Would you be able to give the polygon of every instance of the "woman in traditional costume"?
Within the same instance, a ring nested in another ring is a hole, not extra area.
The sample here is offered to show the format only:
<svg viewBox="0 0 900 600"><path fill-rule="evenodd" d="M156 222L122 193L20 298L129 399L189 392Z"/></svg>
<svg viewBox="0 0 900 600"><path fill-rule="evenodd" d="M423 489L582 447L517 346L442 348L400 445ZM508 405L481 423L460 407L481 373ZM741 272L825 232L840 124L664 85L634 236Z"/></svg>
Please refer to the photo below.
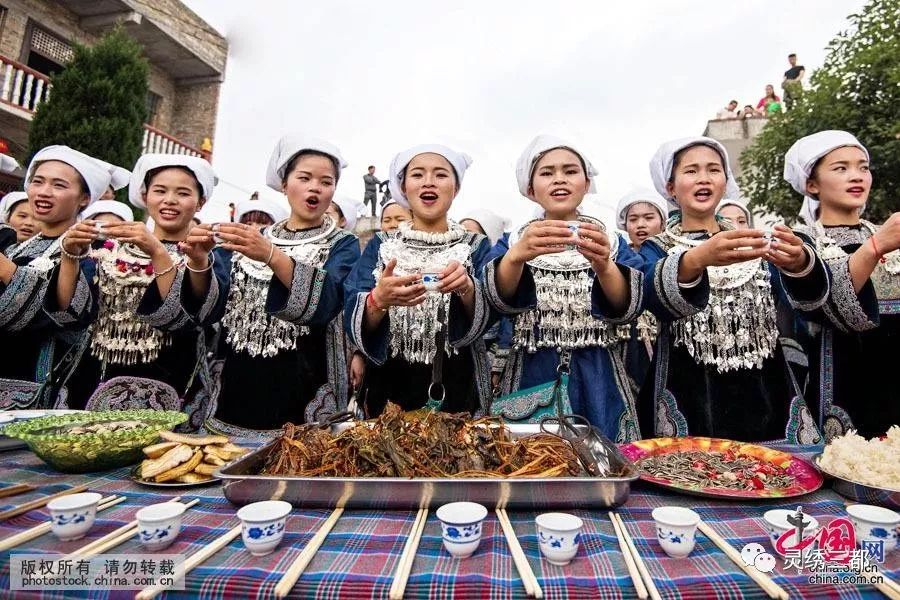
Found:
<svg viewBox="0 0 900 600"><path fill-rule="evenodd" d="M897 344L900 338L900 213L895 212L879 227L861 217L871 189L872 177L868 150L852 135L843 131L824 131L799 139L786 154L784 176L794 189L805 196L801 215L806 221L818 252L833 276L828 301L819 310L805 313L808 319L820 325L811 346L810 379L807 394L818 423L828 440L854 429L866 438L881 435L892 425L900 423L900 395L895 378Z"/></svg>
<svg viewBox="0 0 900 600"><path fill-rule="evenodd" d="M206 347L202 327L220 319L224 308L224 299L203 294L217 261L208 248L186 243L195 215L211 196L217 179L209 163L202 158L171 154L149 154L139 157L129 182L129 200L135 206L145 210L155 223L151 232L143 222L130 220L100 222L92 220L83 221L82 227L94 227L104 238L91 254L97 263L100 302L98 318L90 329L90 344L70 384L70 407L83 408L100 385L116 377L133 377L155 380L171 386L176 398L168 398L165 408L180 408L190 415L189 429L200 428L206 415L202 407L211 387L206 367ZM127 398L104 400L96 409L144 407L149 400L138 395ZM221 273L226 270L224 253L218 255L218 268ZM109 206L102 210L126 216L119 207Z"/></svg>
<svg viewBox="0 0 900 600"><path fill-rule="evenodd" d="M509 419L527 420L544 411L557 412L545 387L557 380L560 372L568 373L567 385L561 385L575 414L582 415L614 441L637 440L638 432L634 398L619 349L611 350L627 338L627 327L622 326L639 315L642 277L639 259L619 236L581 209L585 195L595 188L591 178L596 174L589 160L568 142L545 134L533 139L517 161L516 174L520 194L539 205L541 216L514 230L507 245L501 241L483 274L490 305L501 314L514 316L512 351L500 385L502 397L493 410Z"/></svg>
<svg viewBox="0 0 900 600"><path fill-rule="evenodd" d="M33 382L38 385L20 385L21 393L11 392L7 406L53 406L61 382L70 371L74 357L82 346L83 331L96 315L96 294L92 261L86 260L90 243L97 237L92 227L76 225L78 214L102 195L109 185L110 173L92 157L65 146L48 146L36 153L26 172L25 183L29 203L41 231L25 241L8 247L0 256L0 345L9 350L0 364L0 379Z"/></svg>
<svg viewBox="0 0 900 600"><path fill-rule="evenodd" d="M379 415L389 400L409 411L426 405L450 412L486 412L490 398L489 377L483 339L489 315L478 276L491 249L487 237L467 231L446 216L472 159L443 145L415 146L396 155L391 164L389 180L392 198L412 211L412 220L403 222L395 234L380 232L370 241L346 283L345 327L353 343L369 360L359 397L368 417Z"/></svg>
<svg viewBox="0 0 900 600"><path fill-rule="evenodd" d="M222 321L224 332L224 367L222 371L222 387L215 416L206 423L209 429L232 435L275 435L286 422L300 423L316 421L338 410L333 387L334 378L347 376L346 358L338 348L329 324L339 314L343 301L343 281L360 256L358 238L340 228L326 213L345 163L338 149L328 142L302 135L287 135L275 147L267 169L267 185L285 194L291 209L290 216L262 230L247 224L200 225L194 232L219 240L223 249L233 251L227 311Z"/></svg>
<svg viewBox="0 0 900 600"><path fill-rule="evenodd" d="M810 245L784 225L775 227L770 241L761 230L737 230L730 221L717 217L716 208L726 191L738 195L725 148L713 139L698 137L670 141L660 147L649 166L656 190L675 201L681 209L671 215L663 233L643 243L640 254L644 257L646 306L662 321L653 359L653 385L645 385L641 392L642 431L645 437L699 435L747 441L786 440L792 443L814 443L822 439L783 355L775 325L776 301L785 296L796 308L821 306L828 294L828 272Z"/></svg>

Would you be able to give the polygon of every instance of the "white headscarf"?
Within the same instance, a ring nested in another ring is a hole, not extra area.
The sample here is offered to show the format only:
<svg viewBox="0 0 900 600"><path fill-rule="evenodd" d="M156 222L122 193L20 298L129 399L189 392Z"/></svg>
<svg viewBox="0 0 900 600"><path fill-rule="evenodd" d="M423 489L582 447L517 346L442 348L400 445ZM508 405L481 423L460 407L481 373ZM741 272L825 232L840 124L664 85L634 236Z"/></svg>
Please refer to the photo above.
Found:
<svg viewBox="0 0 900 600"><path fill-rule="evenodd" d="M38 165L43 162L50 161L59 161L69 165L79 173L87 185L91 204L99 199L108 189L111 177L109 170L102 166L97 159L64 145L52 145L44 148L36 153L28 167L25 180L26 187L31 180Z"/></svg>
<svg viewBox="0 0 900 600"><path fill-rule="evenodd" d="M717 151L723 161L726 177L726 186L724 197L740 197L740 192L731 169L728 155L724 146L719 142L711 138L700 136L694 136L670 141L663 144L657 150L650 163L650 174L655 188L660 195L667 199L676 200L670 197L667 188L667 184L672 177L675 155L680 151L686 148L698 145L705 145Z"/></svg>
<svg viewBox="0 0 900 600"><path fill-rule="evenodd" d="M335 195L332 200L340 210L346 222L345 229L349 231L353 230L356 224L359 214L360 209L363 205L355 199L341 195Z"/></svg>
<svg viewBox="0 0 900 600"><path fill-rule="evenodd" d="M233 219L234 223L239 223L241 219L246 213L256 211L262 212L270 216L275 223L282 221L290 216L290 210L283 201L281 202L271 199L261 197L257 199L247 198L240 200L236 203Z"/></svg>
<svg viewBox="0 0 900 600"><path fill-rule="evenodd" d="M492 246L496 244L505 231L510 227L511 221L506 217L484 208L474 208L467 211L460 220L472 220L478 223L484 231Z"/></svg>
<svg viewBox="0 0 900 600"><path fill-rule="evenodd" d="M635 188L623 196L618 202L616 210L617 225L620 230L625 231L626 229L627 213L629 208L634 205L640 203L646 203L652 205L659 213L664 225L668 216L668 203L658 193L648 188Z"/></svg>
<svg viewBox="0 0 900 600"><path fill-rule="evenodd" d="M0 154L0 172L7 173L11 173L20 167L19 163L14 157L4 154Z"/></svg>
<svg viewBox="0 0 900 600"><path fill-rule="evenodd" d="M718 213L724 206L734 206L740 209L745 214L748 224L751 228L754 227L754 218L753 214L748 207L746 201L739 199L730 199L726 198L721 201L717 207L716 212Z"/></svg>
<svg viewBox="0 0 900 600"><path fill-rule="evenodd" d="M805 222L811 225L818 219L819 209L819 200L808 195L806 189L806 184L817 162L823 157L835 149L851 146L862 149L868 161L869 157L868 151L855 136L845 131L833 130L826 130L801 138L794 143L785 155L784 178L797 192L805 197L799 215Z"/></svg>
<svg viewBox="0 0 900 600"><path fill-rule="evenodd" d="M266 182L269 187L281 193L286 168L289 162L298 154L303 151L316 151L327 155L334 159L337 165L337 178L339 178L342 169L346 168L347 164L337 147L326 141L310 136L298 133L284 135L277 143L270 158L266 173Z"/></svg>
<svg viewBox="0 0 900 600"><path fill-rule="evenodd" d="M215 186L219 181L208 161L202 158L187 155L171 154L145 154L139 158L133 170L129 184L129 200L133 206L140 208L147 208L142 196L146 192L145 179L148 172L161 167L184 167L192 172L200 184L202 192L202 197L208 201L211 197Z"/></svg>
<svg viewBox="0 0 900 600"><path fill-rule="evenodd" d="M593 179L598 173L586 156L571 144L555 136L541 134L533 139L521 154L516 164L516 175L518 188L523 197L528 198L528 191L535 166L540 156L551 150L559 148L567 149L575 153L582 160L587 177L590 184L587 193L598 193Z"/></svg>
<svg viewBox="0 0 900 600"><path fill-rule="evenodd" d="M115 190L119 190L125 187L129 184L131 173L129 170L99 159L94 159L110 172L111 179L110 186Z"/></svg>
<svg viewBox="0 0 900 600"><path fill-rule="evenodd" d="M12 191L3 196L0 200L0 223L8 223L13 207L22 201L27 201L27 193L20 191Z"/></svg>
<svg viewBox="0 0 900 600"><path fill-rule="evenodd" d="M458 152L439 144L425 144L413 147L399 153L392 160L389 170L389 189L391 193L392 200L405 208L409 209L409 202L402 189L402 185L406 167L419 154L431 153L442 156L453 166L457 179L457 188L461 187L466 170L472 164L473 160L468 154Z"/></svg>
<svg viewBox="0 0 900 600"><path fill-rule="evenodd" d="M134 221L134 214L130 207L123 203L115 200L98 200L83 211L79 216L80 220L90 219L99 214L108 213L114 214L120 217L123 221L130 222Z"/></svg>

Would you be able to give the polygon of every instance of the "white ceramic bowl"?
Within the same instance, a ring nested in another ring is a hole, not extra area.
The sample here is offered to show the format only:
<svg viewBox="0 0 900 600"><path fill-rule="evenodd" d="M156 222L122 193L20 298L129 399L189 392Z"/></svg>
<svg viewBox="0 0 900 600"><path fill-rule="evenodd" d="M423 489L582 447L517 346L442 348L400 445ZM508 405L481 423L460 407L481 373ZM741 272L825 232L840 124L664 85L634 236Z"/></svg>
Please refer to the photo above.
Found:
<svg viewBox="0 0 900 600"><path fill-rule="evenodd" d="M274 501L270 500L249 504L241 508L237 513L242 522L242 538L245 545L253 556L264 556L270 554L280 542L284 534L286 519L292 508L290 503L283 501Z"/></svg>
<svg viewBox="0 0 900 600"><path fill-rule="evenodd" d="M98 504L102 496L98 493L90 492L70 494L51 500L47 505L51 518L51 531L62 541L68 541L80 539L89 531L95 520Z"/></svg>
<svg viewBox="0 0 900 600"><path fill-rule="evenodd" d="M475 552L481 540L483 522L487 514L487 509L481 504L470 502L455 502L443 505L437 509L436 515L441 522L443 545L451 555L457 558L467 558Z"/></svg>
<svg viewBox="0 0 900 600"><path fill-rule="evenodd" d="M185 510L185 505L180 502L165 502L147 506L137 511L136 516L138 523L138 537L141 544L149 551L156 551L164 549L173 543L179 534L182 524L182 516Z"/></svg>
<svg viewBox="0 0 900 600"><path fill-rule="evenodd" d="M673 506L656 507L651 513L656 525L657 538L664 552L672 558L685 558L691 553L695 546L695 536L700 517L696 512L688 508Z"/></svg>
<svg viewBox="0 0 900 600"><path fill-rule="evenodd" d="M426 272L422 274L422 282L424 286L427 291L431 291L438 290L441 282L440 273L436 272Z"/></svg>
<svg viewBox="0 0 900 600"><path fill-rule="evenodd" d="M781 557L785 557L785 553L780 552L776 546L777 540L787 531L795 531L794 526L787 521L787 517L795 514L795 510L777 509L765 511L763 518L766 524L766 528L770 543L774 551ZM803 538L804 540L815 536L820 527L818 521L810 515L804 514L805 519L810 521L810 525L803 531ZM813 547L809 547L807 552L811 551ZM792 540L790 546L795 545Z"/></svg>
<svg viewBox="0 0 900 600"><path fill-rule="evenodd" d="M855 504L847 506L846 510L855 529L857 545L862 546L864 542L869 544L883 542L885 554L900 547L900 514L892 510L874 505Z"/></svg>
<svg viewBox="0 0 900 600"><path fill-rule="evenodd" d="M548 561L552 564L560 566L566 565L571 561L578 551L581 531L583 527L583 521L577 516L565 513L544 513L535 518L540 550Z"/></svg>
<svg viewBox="0 0 900 600"><path fill-rule="evenodd" d="M9 414L0 413L0 424L7 424L12 422L16 419L13 415Z"/></svg>

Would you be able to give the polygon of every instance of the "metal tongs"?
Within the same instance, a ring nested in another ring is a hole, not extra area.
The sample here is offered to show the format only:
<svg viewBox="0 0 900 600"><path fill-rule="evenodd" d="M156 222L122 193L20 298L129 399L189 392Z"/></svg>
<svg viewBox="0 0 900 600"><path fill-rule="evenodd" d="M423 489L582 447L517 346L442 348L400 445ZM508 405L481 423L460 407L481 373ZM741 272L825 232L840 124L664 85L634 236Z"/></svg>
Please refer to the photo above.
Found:
<svg viewBox="0 0 900 600"><path fill-rule="evenodd" d="M331 414L324 417L320 418L316 426L322 429L329 429L334 425L343 422L355 420L355 415L349 411L342 411Z"/></svg>
<svg viewBox="0 0 900 600"><path fill-rule="evenodd" d="M608 476L611 470L610 463L610 455L616 451L615 446L585 418L581 415L571 414L542 417L540 421L540 430L545 433L558 436L570 443L583 466L590 475L598 477Z"/></svg>

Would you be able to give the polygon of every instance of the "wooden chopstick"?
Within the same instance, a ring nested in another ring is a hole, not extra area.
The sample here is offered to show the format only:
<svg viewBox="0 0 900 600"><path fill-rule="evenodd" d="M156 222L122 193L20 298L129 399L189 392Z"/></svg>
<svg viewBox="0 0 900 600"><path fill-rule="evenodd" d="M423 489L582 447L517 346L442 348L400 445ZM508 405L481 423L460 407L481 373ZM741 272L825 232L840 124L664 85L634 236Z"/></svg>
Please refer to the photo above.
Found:
<svg viewBox="0 0 900 600"><path fill-rule="evenodd" d="M94 547L105 543L120 536L128 531L135 529L139 525L136 518L130 522L97 539L90 542L66 556L64 558L73 560L79 555L90 551ZM177 496L168 501L174 502L180 500L182 496Z"/></svg>
<svg viewBox="0 0 900 600"><path fill-rule="evenodd" d="M884 582L874 584L874 587L888 598L891 600L900 600L900 593L893 587L887 583L888 578L886 577Z"/></svg>
<svg viewBox="0 0 900 600"><path fill-rule="evenodd" d="M717 546L737 565L766 592L769 597L778 600L788 600L789 596L787 592L780 586L773 581L770 577L754 568L748 567L742 559L739 553L710 527L706 523L701 520L698 525L698 529Z"/></svg>
<svg viewBox="0 0 900 600"><path fill-rule="evenodd" d="M428 508L420 508L418 512L395 572L394 578L389 593L389 600L402 600L415 556L425 524L427 520Z"/></svg>
<svg viewBox="0 0 900 600"><path fill-rule="evenodd" d="M231 543L235 539L241 535L242 525L238 525L193 554L185 560L184 567L184 572L185 576L197 566ZM167 587L158 585L145 588L135 596L135 600L151 600L167 589Z"/></svg>
<svg viewBox="0 0 900 600"><path fill-rule="evenodd" d="M648 591L644 583L636 564L631 551L622 532L621 532L618 520L610 513L609 517L617 537L627 567L638 596L642 600L646 600L649 596Z"/></svg>
<svg viewBox="0 0 900 600"><path fill-rule="evenodd" d="M506 511L504 508L497 508L495 511L508 543L513 560L525 587L526 593L529 597L539 598L543 597L542 589L538 581L516 536L514 529Z"/></svg>
<svg viewBox="0 0 900 600"><path fill-rule="evenodd" d="M653 600L662 600L659 592L642 558L637 550L636 546L622 519L617 513L610 511L610 518L616 521L623 537L631 553L637 568L644 580L649 596Z"/></svg>
<svg viewBox="0 0 900 600"><path fill-rule="evenodd" d="M44 506L52 500L70 494L84 492L89 488L86 484L82 484L46 497L34 500L15 508L0 512L0 522Z"/></svg>
<svg viewBox="0 0 900 600"><path fill-rule="evenodd" d="M0 551L8 550L21 544L32 540L51 531L51 522L46 522L13 535L1 541L0 542ZM99 512L120 503L127 499L126 497L109 496L99 501L97 511Z"/></svg>
<svg viewBox="0 0 900 600"><path fill-rule="evenodd" d="M329 517L320 527L301 552L295 559L289 568L283 575L274 589L275 596L280 599L287 596L319 549L329 533L345 510L339 507L333 510Z"/></svg>
<svg viewBox="0 0 900 600"><path fill-rule="evenodd" d="M32 491L36 489L36 487L28 484L17 484L0 489L0 498L8 497Z"/></svg>
<svg viewBox="0 0 900 600"><path fill-rule="evenodd" d="M85 551L82 549L73 554L72 558L80 560L85 560L114 548L133 538L138 531L138 525L128 530L99 544L97 544ZM195 499L185 505L186 510L199 503L199 499Z"/></svg>

